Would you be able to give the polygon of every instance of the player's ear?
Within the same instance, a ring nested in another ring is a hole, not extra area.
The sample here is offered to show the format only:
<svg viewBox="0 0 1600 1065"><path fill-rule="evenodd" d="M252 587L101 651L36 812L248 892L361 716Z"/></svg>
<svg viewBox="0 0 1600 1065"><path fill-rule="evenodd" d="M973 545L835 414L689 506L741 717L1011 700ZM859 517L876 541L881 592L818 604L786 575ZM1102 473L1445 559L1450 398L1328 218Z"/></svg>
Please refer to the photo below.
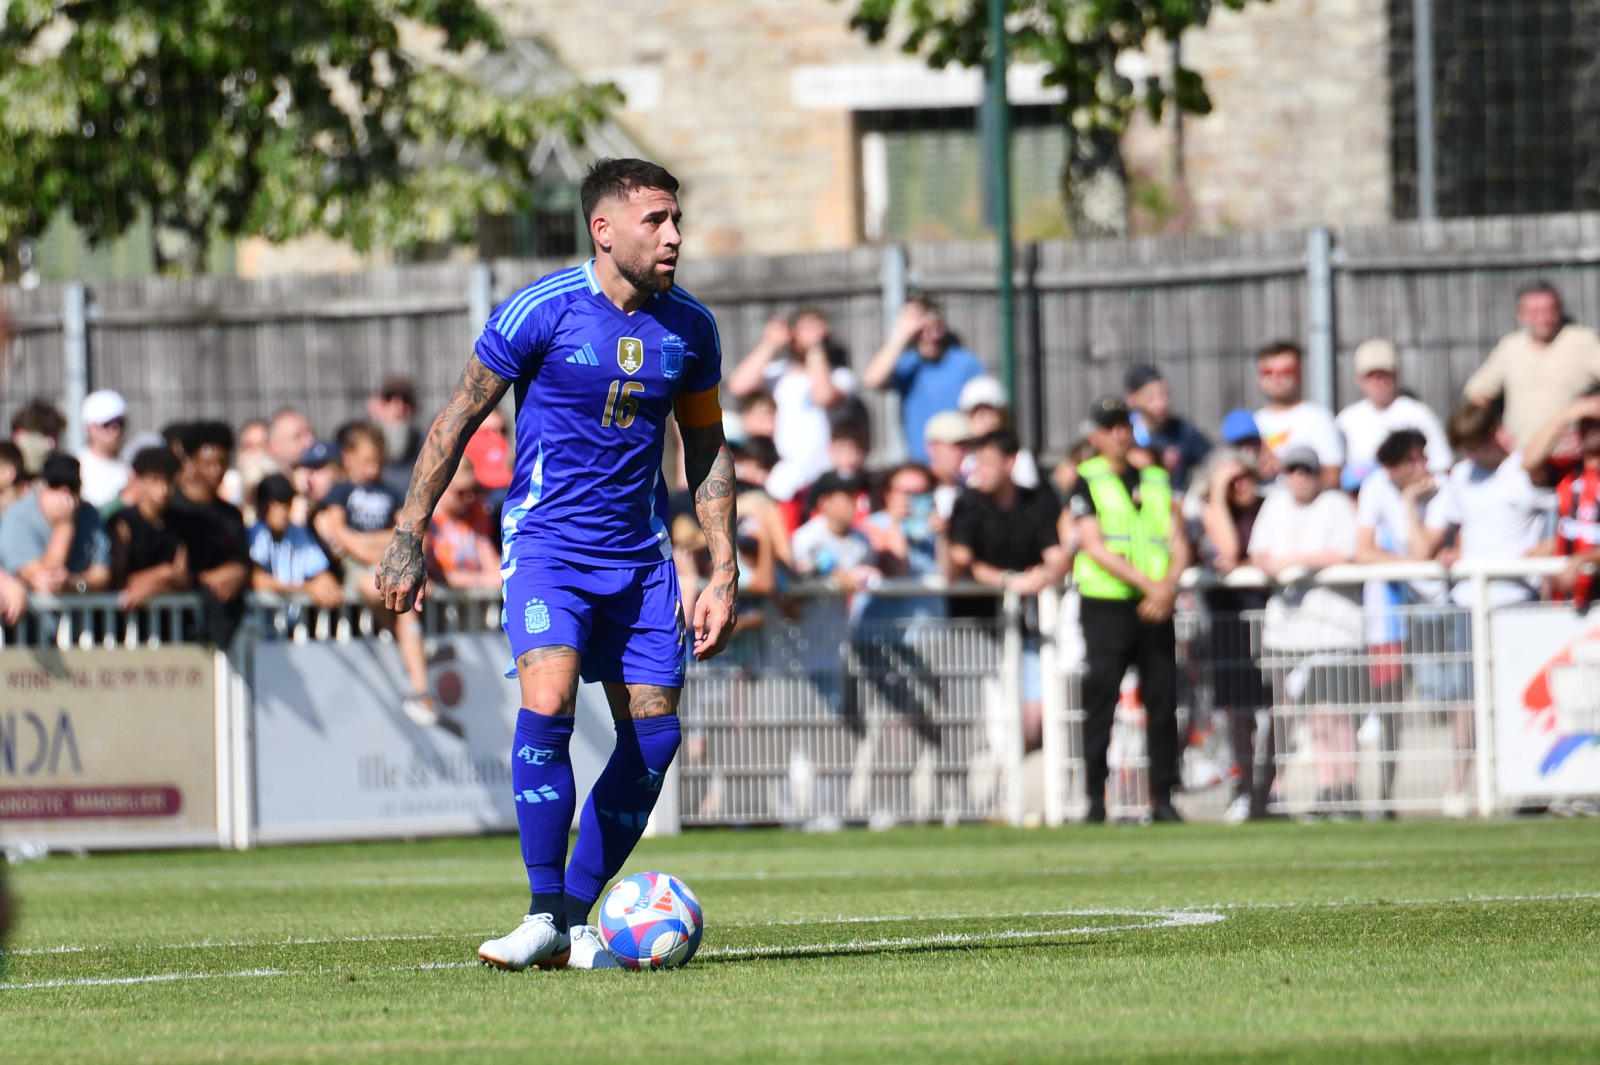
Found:
<svg viewBox="0 0 1600 1065"><path fill-rule="evenodd" d="M609 250L612 242L611 233L611 220L604 214L597 213L589 220L589 228L592 241L596 249Z"/></svg>

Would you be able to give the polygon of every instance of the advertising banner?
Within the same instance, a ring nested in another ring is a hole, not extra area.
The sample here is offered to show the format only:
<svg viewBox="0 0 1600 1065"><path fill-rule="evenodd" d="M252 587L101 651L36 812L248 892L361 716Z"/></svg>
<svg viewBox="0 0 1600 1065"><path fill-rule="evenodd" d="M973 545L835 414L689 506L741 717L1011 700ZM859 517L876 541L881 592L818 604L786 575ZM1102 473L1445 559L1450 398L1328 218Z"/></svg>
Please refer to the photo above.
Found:
<svg viewBox="0 0 1600 1065"><path fill-rule="evenodd" d="M1495 761L1498 790L1501 799L1536 799L1600 795L1600 610L1583 617L1568 607L1543 605L1496 610L1491 616L1495 721Z"/></svg>
<svg viewBox="0 0 1600 1065"><path fill-rule="evenodd" d="M430 686L442 715L439 725L421 726L400 710L407 689L397 649L391 641L363 640L312 643L264 642L256 646L253 666L257 840L267 842L468 834L516 828L510 773L511 747L521 699L517 682L504 676L511 652L503 632L438 637L429 661ZM583 685L571 753L581 801L608 758L616 737L601 687Z"/></svg>
<svg viewBox="0 0 1600 1065"><path fill-rule="evenodd" d="M13 649L0 651L0 835L7 839L45 842L53 847L122 847L214 844L218 841L216 695L212 652L199 646L118 650Z"/></svg>

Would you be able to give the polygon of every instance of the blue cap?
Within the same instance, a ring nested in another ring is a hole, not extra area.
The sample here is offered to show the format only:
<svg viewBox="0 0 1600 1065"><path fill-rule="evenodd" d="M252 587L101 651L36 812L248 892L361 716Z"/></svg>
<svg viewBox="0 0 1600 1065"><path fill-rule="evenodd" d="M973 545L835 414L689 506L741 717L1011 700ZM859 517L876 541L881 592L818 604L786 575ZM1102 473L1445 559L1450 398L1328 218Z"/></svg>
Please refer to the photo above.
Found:
<svg viewBox="0 0 1600 1065"><path fill-rule="evenodd" d="M297 464L298 466L319 469L338 459L338 451L333 445L325 441L315 441L304 450Z"/></svg>
<svg viewBox="0 0 1600 1065"><path fill-rule="evenodd" d="M1228 413L1222 422L1220 434L1223 441L1229 444L1236 444L1245 440L1260 439L1261 435L1251 412L1243 408L1236 408Z"/></svg>

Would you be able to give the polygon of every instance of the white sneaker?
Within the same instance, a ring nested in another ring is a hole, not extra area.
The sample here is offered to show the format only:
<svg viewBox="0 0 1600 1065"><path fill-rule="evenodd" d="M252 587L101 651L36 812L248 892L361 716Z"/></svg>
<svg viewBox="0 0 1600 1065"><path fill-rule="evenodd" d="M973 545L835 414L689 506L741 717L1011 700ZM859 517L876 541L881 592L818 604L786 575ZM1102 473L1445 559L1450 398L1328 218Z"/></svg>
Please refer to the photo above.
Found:
<svg viewBox="0 0 1600 1065"><path fill-rule="evenodd" d="M566 932L558 931L550 914L540 913L525 916L520 925L506 936L483 943L477 952L484 963L504 970L519 971L532 967L544 969L559 968L567 963L571 947L570 938Z"/></svg>
<svg viewBox="0 0 1600 1065"><path fill-rule="evenodd" d="M1225 811L1223 818L1224 823L1231 825L1237 825L1242 824L1249 820L1251 803L1249 796L1239 795L1232 802Z"/></svg>
<svg viewBox="0 0 1600 1065"><path fill-rule="evenodd" d="M1451 789L1444 794L1442 801L1442 813L1445 818L1456 820L1467 818L1472 811L1467 793L1461 790Z"/></svg>
<svg viewBox="0 0 1600 1065"><path fill-rule="evenodd" d="M590 925L576 926L570 930L571 949L566 967L570 969L590 970L601 969L620 969L621 965L611 954L602 939L596 926Z"/></svg>

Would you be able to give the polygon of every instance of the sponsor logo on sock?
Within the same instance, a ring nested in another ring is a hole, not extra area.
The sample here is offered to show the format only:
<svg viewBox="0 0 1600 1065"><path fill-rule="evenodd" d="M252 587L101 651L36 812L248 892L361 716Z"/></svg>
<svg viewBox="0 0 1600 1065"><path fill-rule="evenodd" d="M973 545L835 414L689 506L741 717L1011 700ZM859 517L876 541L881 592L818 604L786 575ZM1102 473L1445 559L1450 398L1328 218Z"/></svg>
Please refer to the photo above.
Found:
<svg viewBox="0 0 1600 1065"><path fill-rule="evenodd" d="M615 821L626 827L632 827L643 828L647 826L651 811L647 810L632 812L625 811L615 812L596 807L598 812L604 818Z"/></svg>
<svg viewBox="0 0 1600 1065"><path fill-rule="evenodd" d="M549 764L554 760L556 753L555 749L536 749L524 744L517 752L517 756L530 765L541 766Z"/></svg>
<svg viewBox="0 0 1600 1065"><path fill-rule="evenodd" d="M529 634L537 634L545 632L550 628L551 620L547 604L543 600L535 598L529 600L525 608L525 631Z"/></svg>
<svg viewBox="0 0 1600 1065"><path fill-rule="evenodd" d="M637 779L636 783L652 793L659 792L664 776L663 772L647 769L645 775Z"/></svg>
<svg viewBox="0 0 1600 1065"><path fill-rule="evenodd" d="M516 800L531 804L556 801L562 797L552 786L546 784L534 789L525 790L516 796Z"/></svg>

